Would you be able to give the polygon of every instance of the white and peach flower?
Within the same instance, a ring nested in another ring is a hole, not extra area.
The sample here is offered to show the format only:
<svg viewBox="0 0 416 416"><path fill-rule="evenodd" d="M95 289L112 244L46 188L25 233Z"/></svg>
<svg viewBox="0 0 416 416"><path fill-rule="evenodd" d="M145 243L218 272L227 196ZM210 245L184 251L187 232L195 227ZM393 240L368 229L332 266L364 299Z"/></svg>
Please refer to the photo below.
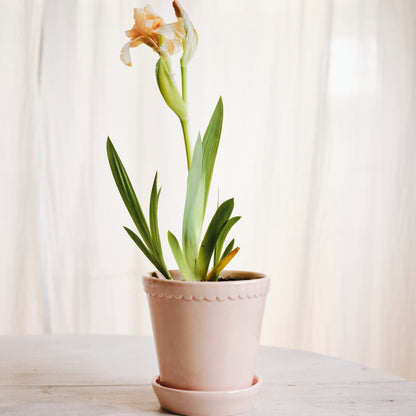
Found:
<svg viewBox="0 0 416 416"><path fill-rule="evenodd" d="M182 40L185 35L185 31L182 17L178 17L177 22L165 24L160 16L154 12L148 4L143 8L134 8L134 18L135 22L132 28L125 33L131 39L122 47L120 58L126 65L131 66L130 48L136 47L142 44L146 44L154 50L160 55L165 56L170 56L182 50Z"/></svg>

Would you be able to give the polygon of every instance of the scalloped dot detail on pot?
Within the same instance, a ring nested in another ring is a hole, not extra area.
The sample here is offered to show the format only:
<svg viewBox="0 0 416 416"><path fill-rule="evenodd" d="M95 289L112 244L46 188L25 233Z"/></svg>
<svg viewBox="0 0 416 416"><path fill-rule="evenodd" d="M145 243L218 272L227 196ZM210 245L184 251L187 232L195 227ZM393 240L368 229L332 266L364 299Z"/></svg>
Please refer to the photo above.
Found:
<svg viewBox="0 0 416 416"><path fill-rule="evenodd" d="M270 284L270 278L263 274L251 272L233 271L226 271L224 274L228 277L235 278L236 280L229 281L209 282L187 282L182 280L178 271L171 271L174 278L173 280L168 280L160 276L156 277L150 274L143 277L143 282L145 291L149 296L172 300L176 300L195 301L199 302L203 301L212 302L216 301L220 302L262 298L266 296L269 290ZM248 280L237 280L237 277L243 277Z"/></svg>
<svg viewBox="0 0 416 416"><path fill-rule="evenodd" d="M154 293L146 292L149 296L163 298L171 300L199 301L197 302L203 301L212 302L217 301L221 302L228 301L232 301L250 299L265 297L267 293L256 294L243 296L231 297L232 296L221 297L221 298L217 296L212 298L201 297L189 296L191 297L181 296L177 296L162 294L158 294Z"/></svg>

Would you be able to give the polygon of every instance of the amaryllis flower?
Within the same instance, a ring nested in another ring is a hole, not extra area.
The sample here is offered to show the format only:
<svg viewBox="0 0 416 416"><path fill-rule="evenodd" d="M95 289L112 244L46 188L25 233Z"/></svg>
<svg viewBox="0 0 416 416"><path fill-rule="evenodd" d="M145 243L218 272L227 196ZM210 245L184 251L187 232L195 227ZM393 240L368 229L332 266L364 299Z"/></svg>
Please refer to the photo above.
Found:
<svg viewBox="0 0 416 416"><path fill-rule="evenodd" d="M131 67L130 48L139 46L141 44L146 44L156 51L159 55L166 56L172 55L178 52L182 49L182 40L185 35L185 31L183 23L183 19L179 17L177 22L169 24L164 24L163 20L160 16L156 14L150 6L146 5L143 9L139 8L134 8L134 17L135 23L131 30L126 31L126 35L131 39L122 47L120 58L127 65Z"/></svg>

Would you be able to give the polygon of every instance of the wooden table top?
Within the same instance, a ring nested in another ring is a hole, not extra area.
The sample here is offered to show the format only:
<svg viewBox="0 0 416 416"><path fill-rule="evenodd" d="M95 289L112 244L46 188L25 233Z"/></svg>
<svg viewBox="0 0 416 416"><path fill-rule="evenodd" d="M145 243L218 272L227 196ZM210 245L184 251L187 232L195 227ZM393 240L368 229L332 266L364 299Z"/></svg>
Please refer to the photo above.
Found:
<svg viewBox="0 0 416 416"><path fill-rule="evenodd" d="M65 416L69 415L88 416L154 415L168 413L161 410L151 387L151 381L157 374L157 364L152 338L132 336L2 336L0 340L0 416ZM244 415L327 416L389 415L416 416L416 383L392 375L351 363L329 357L296 350L268 347L260 347L257 373L263 377L264 383L254 408Z"/></svg>

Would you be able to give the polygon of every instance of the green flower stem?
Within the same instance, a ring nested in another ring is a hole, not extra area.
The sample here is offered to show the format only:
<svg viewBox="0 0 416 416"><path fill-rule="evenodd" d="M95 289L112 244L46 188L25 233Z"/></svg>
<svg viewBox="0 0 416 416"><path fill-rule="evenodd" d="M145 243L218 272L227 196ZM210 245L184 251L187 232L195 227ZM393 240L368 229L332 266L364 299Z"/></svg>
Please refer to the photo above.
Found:
<svg viewBox="0 0 416 416"><path fill-rule="evenodd" d="M182 92L182 98L186 105L187 103L187 66L181 63L181 74Z"/></svg>
<svg viewBox="0 0 416 416"><path fill-rule="evenodd" d="M186 151L187 163L188 172L189 171L191 163L192 157L192 151L190 142L189 125L189 121L188 119L184 120L181 119L181 124L183 132L184 138L185 147Z"/></svg>
<svg viewBox="0 0 416 416"><path fill-rule="evenodd" d="M183 132L185 147L186 151L187 165L188 171L190 168L192 157L192 151L190 134L189 127L189 123L188 110L186 119L181 119L181 124ZM181 73L182 95L182 99L187 107L187 66L181 63Z"/></svg>

